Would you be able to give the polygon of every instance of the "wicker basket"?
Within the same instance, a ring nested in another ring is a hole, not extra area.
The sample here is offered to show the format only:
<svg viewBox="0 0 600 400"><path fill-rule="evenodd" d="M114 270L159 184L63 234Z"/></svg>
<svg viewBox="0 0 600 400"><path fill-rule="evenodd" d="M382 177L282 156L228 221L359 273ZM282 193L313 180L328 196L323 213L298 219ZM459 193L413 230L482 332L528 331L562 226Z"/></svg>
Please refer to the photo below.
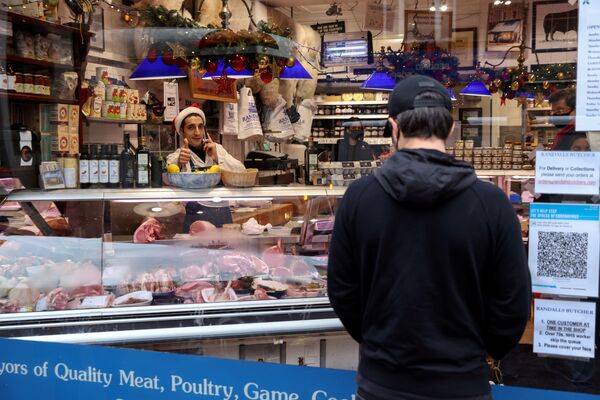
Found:
<svg viewBox="0 0 600 400"><path fill-rule="evenodd" d="M250 168L243 172L236 172L228 171L221 169L221 178L225 186L234 187L250 187L255 185L256 179L259 170L254 168Z"/></svg>

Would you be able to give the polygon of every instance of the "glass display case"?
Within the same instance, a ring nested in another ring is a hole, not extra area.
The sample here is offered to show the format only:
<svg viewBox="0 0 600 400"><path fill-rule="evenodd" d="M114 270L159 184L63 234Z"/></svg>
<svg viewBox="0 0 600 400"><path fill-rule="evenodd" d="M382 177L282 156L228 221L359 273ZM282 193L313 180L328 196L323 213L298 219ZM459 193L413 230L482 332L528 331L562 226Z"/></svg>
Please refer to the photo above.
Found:
<svg viewBox="0 0 600 400"><path fill-rule="evenodd" d="M329 305L326 290L327 253L337 205L344 188L304 187L273 187L271 188L187 190L169 188L136 190L102 189L40 191L16 190L7 195L0 209L0 336L82 343L138 343L194 339L226 338L318 332L341 332L343 328Z"/></svg>

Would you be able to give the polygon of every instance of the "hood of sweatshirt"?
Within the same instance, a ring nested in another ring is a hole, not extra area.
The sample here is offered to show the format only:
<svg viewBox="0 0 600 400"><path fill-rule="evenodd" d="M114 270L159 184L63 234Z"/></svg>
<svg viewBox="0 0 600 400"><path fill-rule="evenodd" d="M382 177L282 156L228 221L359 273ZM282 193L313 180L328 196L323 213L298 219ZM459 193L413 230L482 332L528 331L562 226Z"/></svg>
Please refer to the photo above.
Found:
<svg viewBox="0 0 600 400"><path fill-rule="evenodd" d="M452 156L436 150L422 149L406 149L395 152L375 173L375 178L385 191L397 201L411 204L424 206L435 205L448 199L465 190L477 181L474 169L470 164L457 160Z"/></svg>

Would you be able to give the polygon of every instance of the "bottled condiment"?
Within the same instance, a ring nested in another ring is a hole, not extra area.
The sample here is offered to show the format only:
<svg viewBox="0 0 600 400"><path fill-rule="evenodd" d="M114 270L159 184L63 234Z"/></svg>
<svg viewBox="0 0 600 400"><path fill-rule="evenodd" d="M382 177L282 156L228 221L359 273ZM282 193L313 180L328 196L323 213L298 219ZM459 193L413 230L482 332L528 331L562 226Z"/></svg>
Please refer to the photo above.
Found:
<svg viewBox="0 0 600 400"><path fill-rule="evenodd" d="M44 80L42 75L37 74L35 75L34 76L34 94L40 95L44 95Z"/></svg>
<svg viewBox="0 0 600 400"><path fill-rule="evenodd" d="M23 73L24 85L24 93L30 94L34 94L34 78L32 74L26 73L24 75Z"/></svg>
<svg viewBox="0 0 600 400"><path fill-rule="evenodd" d="M121 153L120 158L120 170L121 186L124 188L130 188L134 187L135 179L135 157L133 152L131 148L130 139L130 135L126 133L124 136L124 147Z"/></svg>
<svg viewBox="0 0 600 400"><path fill-rule="evenodd" d="M89 166L89 181L90 187L97 187L99 182L99 157L97 153L97 145L91 143L90 147Z"/></svg>
<svg viewBox="0 0 600 400"><path fill-rule="evenodd" d="M146 143L146 137L140 137L136 157L136 187L145 188L150 186L150 157L148 149L145 147Z"/></svg>
<svg viewBox="0 0 600 400"><path fill-rule="evenodd" d="M18 93L24 93L24 78L22 73L17 72L15 75L15 91Z"/></svg>
<svg viewBox="0 0 600 400"><path fill-rule="evenodd" d="M309 137L308 142L308 146L305 152L305 184L312 184L312 176L317 169L318 157L318 150L315 145L313 137Z"/></svg>
<svg viewBox="0 0 600 400"><path fill-rule="evenodd" d="M87 145L81 145L81 152L79 158L79 180L81 188L88 188L90 185L90 177L89 173L90 165L89 146Z"/></svg>
<svg viewBox="0 0 600 400"><path fill-rule="evenodd" d="M108 145L102 143L99 158L99 182L101 187L108 187L109 181L109 160L110 156L108 153Z"/></svg>
<svg viewBox="0 0 600 400"><path fill-rule="evenodd" d="M111 144L110 156L109 161L109 187L114 188L118 188L120 185L120 157L118 153L118 144Z"/></svg>

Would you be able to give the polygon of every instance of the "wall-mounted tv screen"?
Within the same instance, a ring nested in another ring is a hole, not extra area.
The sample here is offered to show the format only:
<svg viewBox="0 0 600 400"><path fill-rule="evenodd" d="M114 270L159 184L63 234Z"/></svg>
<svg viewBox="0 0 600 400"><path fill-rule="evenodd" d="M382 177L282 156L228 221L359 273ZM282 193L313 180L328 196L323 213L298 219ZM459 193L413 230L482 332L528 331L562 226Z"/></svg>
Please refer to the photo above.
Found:
<svg viewBox="0 0 600 400"><path fill-rule="evenodd" d="M371 32L361 32L338 34L324 35L322 41L322 63L324 67L339 66L346 66L367 65L373 63L373 48Z"/></svg>

